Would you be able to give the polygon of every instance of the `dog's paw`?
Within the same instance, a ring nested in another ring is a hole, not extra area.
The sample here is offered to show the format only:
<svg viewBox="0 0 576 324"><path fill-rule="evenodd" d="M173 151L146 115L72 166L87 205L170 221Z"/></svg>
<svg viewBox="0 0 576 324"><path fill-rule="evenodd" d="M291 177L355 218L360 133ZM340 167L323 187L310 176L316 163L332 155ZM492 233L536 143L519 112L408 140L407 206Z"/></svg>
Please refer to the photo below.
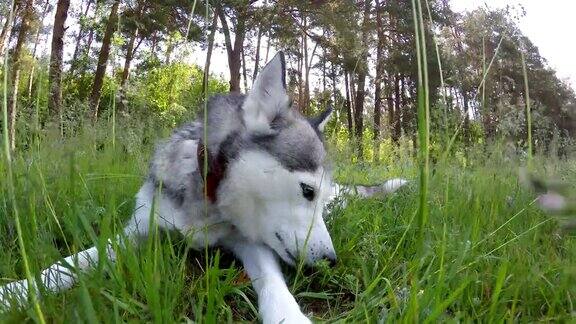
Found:
<svg viewBox="0 0 576 324"><path fill-rule="evenodd" d="M15 281L2 286L0 286L0 311L4 309L8 309L15 306L23 306L27 302L28 290L28 284L26 280L21 280L19 281Z"/></svg>
<svg viewBox="0 0 576 324"><path fill-rule="evenodd" d="M10 306L9 300L4 296L3 287L0 287L0 312L2 312L4 310L9 308Z"/></svg>
<svg viewBox="0 0 576 324"><path fill-rule="evenodd" d="M269 314L262 314L263 320L263 324L311 324L311 320L307 317L299 310L288 311L272 312Z"/></svg>
<svg viewBox="0 0 576 324"><path fill-rule="evenodd" d="M408 184L409 182L408 180L401 178L395 178L393 179L387 180L386 182L381 185L382 193L385 194L390 194L395 192L402 187Z"/></svg>
<svg viewBox="0 0 576 324"><path fill-rule="evenodd" d="M306 324L311 323L310 319L303 314L299 306L294 298L287 289L285 290L272 288L267 291L275 293L261 296L259 303L261 316L263 324L277 324L281 323L286 324Z"/></svg>

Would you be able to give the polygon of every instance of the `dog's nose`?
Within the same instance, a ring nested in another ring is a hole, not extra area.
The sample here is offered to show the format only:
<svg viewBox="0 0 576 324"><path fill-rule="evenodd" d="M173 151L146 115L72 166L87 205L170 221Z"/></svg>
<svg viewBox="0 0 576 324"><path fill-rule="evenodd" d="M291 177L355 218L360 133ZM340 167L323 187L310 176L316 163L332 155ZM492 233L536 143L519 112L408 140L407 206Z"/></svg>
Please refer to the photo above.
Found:
<svg viewBox="0 0 576 324"><path fill-rule="evenodd" d="M327 261L330 267L332 267L336 266L337 262L337 258L335 253L333 252L332 252L325 255L324 255L323 259Z"/></svg>

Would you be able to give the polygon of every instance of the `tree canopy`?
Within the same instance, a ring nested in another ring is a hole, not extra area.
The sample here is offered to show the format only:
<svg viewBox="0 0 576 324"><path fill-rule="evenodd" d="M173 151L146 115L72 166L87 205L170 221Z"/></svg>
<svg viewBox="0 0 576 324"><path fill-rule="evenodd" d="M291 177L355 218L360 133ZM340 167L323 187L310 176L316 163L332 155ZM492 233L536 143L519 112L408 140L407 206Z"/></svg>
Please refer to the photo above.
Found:
<svg viewBox="0 0 576 324"><path fill-rule="evenodd" d="M10 126L13 146L18 140L16 119L28 120L34 108L33 95L43 96L35 113L40 128L58 124L63 136L89 115L94 122L112 113L110 107L116 105L123 114L162 115L164 120L178 123L180 116L193 116L206 92L247 90L261 67L275 50L284 50L287 58L289 88L296 107L304 114L312 114L328 103L336 108L336 117L329 127L334 133L357 142L357 156L377 159L380 142L387 138L397 144L404 139L416 146L416 112L417 70L413 19L410 1L360 0L312 1L244 0L200 1L84 0L71 3L68 9L66 0L17 0L0 4L0 53L10 57ZM526 62L530 105L533 111L534 145L545 151L553 138L572 139L575 131L575 93L570 86L558 78L534 45L518 27L518 20L523 14L521 8L490 9L482 8L466 13L453 12L447 0L430 0L423 3L430 93L432 112L433 146L445 146L446 138L437 134L453 134L461 123L464 130L458 134L458 142L464 146L502 140L513 142L520 147L526 146L526 100L522 56ZM209 90L197 92L197 87L207 75L214 48L224 48L229 70L226 81L209 76ZM205 67L191 64L190 56L207 56ZM50 90L44 89L47 76ZM369 137L373 145L364 145Z"/></svg>

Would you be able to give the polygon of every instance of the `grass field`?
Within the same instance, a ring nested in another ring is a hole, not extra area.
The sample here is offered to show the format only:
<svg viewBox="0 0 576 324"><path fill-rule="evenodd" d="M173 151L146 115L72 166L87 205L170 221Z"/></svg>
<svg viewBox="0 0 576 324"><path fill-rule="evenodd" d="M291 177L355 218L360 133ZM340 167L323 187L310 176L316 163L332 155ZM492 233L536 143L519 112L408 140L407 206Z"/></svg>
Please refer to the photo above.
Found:
<svg viewBox="0 0 576 324"><path fill-rule="evenodd" d="M392 196L366 200L354 200L344 209L334 209L327 222L339 257L338 267L306 270L302 274L286 268L287 280L304 312L319 321L361 322L470 321L571 321L575 315L573 301L576 296L576 247L573 237L558 234L556 222L541 212L534 203L534 194L520 186L517 179L518 163L507 159L499 147L486 152L470 153L467 162L438 163L432 168L429 197L430 215L424 231L423 248L418 248L416 219L419 198L416 181ZM14 157L15 193L31 270L35 273L66 255L94 244L102 246L108 238L120 232L133 207L133 197L143 180L155 138L143 142L144 129L119 131L114 147L106 132L87 132L65 142L48 137ZM102 322L176 322L189 321L211 323L257 321L256 300L248 280L232 257L222 250L190 251L184 237L156 233L140 248L120 249L117 264L100 264L97 270L82 274L78 285L63 294L42 294L40 306L47 322L61 323ZM23 263L18 246L7 180L0 183L0 284L24 277ZM336 179L348 182L376 183L391 177L400 176L417 180L418 168L407 156L392 158L381 165L349 165L345 157L335 151ZM536 156L534 166L539 175L558 176L573 183L576 178L575 163L540 159ZM31 307L11 310L0 316L0 322L33 321L37 315ZM6 164L2 159L0 170L5 175Z"/></svg>

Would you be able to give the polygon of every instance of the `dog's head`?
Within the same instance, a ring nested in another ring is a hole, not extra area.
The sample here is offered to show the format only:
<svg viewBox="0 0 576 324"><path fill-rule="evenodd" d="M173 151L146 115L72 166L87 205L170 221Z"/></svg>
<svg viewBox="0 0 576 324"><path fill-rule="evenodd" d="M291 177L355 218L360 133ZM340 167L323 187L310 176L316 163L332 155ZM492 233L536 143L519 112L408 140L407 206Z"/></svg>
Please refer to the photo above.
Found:
<svg viewBox="0 0 576 324"><path fill-rule="evenodd" d="M229 108L241 122L236 126L231 118L222 115L209 117L209 121L216 121L226 129L220 129L208 140L218 145L218 151L227 156L226 175L219 186L217 204L224 217L235 226L241 234L252 241L264 243L274 250L283 260L294 265L300 256L309 266L322 259L334 262L336 257L331 239L321 214L330 191L331 176L325 165L326 152L321 135L330 114L330 108L315 119L308 120L293 109L286 89L284 56L279 52L260 72L251 90L235 109Z"/></svg>

